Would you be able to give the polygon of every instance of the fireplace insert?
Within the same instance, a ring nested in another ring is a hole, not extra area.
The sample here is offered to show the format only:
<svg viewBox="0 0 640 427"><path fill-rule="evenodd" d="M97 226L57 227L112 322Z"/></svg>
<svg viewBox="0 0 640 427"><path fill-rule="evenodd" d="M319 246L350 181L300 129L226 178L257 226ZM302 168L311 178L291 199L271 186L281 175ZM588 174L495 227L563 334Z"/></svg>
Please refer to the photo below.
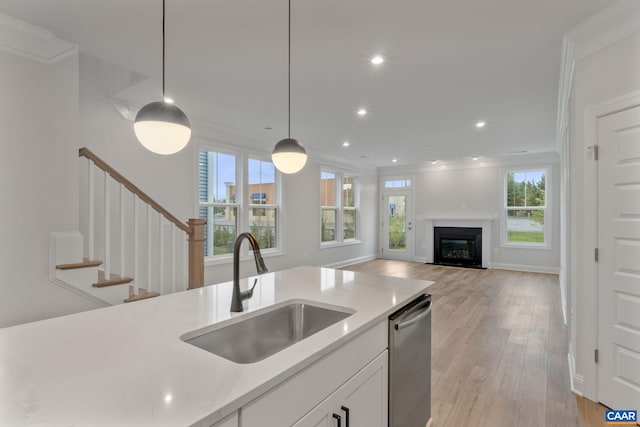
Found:
<svg viewBox="0 0 640 427"><path fill-rule="evenodd" d="M482 268L482 228L466 227L434 227L434 264L454 266L460 266L478 268Z"/></svg>

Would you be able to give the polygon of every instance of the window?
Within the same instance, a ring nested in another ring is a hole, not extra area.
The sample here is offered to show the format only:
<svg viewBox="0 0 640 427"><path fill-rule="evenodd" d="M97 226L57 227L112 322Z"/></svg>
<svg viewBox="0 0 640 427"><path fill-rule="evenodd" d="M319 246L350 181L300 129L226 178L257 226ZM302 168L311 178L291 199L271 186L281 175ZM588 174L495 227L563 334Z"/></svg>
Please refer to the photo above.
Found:
<svg viewBox="0 0 640 427"><path fill-rule="evenodd" d="M535 169L533 170L518 170L508 171L505 175L505 244L528 246L547 246L548 221L546 221L548 188L547 187L548 169Z"/></svg>
<svg viewBox="0 0 640 427"><path fill-rule="evenodd" d="M321 185L321 244L349 242L350 241L356 241L358 236L357 223L357 210L358 180L356 176L345 173L330 171L321 171L320 181Z"/></svg>
<svg viewBox="0 0 640 427"><path fill-rule="evenodd" d="M335 187L336 187L336 174L328 172L321 172L321 242L332 242L337 240L336 232L337 216L337 207Z"/></svg>
<svg viewBox="0 0 640 427"><path fill-rule="evenodd" d="M397 189L410 188L412 185L411 179L388 179L390 180L385 180L385 185L384 183L385 188L392 188Z"/></svg>
<svg viewBox="0 0 640 427"><path fill-rule="evenodd" d="M348 176L344 175L342 181L342 197L343 231L343 240L348 240L355 239L356 235L356 210L354 193L356 177L352 176Z"/></svg>
<svg viewBox="0 0 640 427"><path fill-rule="evenodd" d="M208 220L205 229L205 256L221 255L233 252L233 244L237 235L238 223L238 210L236 192L236 155L215 152L199 151L199 217Z"/></svg>
<svg viewBox="0 0 640 427"><path fill-rule="evenodd" d="M257 237L261 249L271 249L277 247L276 241L277 233L277 216L278 208L276 200L276 177L275 168L272 162L257 159L249 158L248 165L248 171L249 215L249 229Z"/></svg>
<svg viewBox="0 0 640 427"><path fill-rule="evenodd" d="M238 233L244 230L252 232L257 238L262 250L274 249L278 248L278 228L279 200L277 175L272 163L254 156L248 156L241 153L229 153L214 151L200 150L198 158L199 162L198 172L199 216L207 220L205 231L205 257L224 256L233 252L233 245ZM246 172L240 175L241 170Z"/></svg>

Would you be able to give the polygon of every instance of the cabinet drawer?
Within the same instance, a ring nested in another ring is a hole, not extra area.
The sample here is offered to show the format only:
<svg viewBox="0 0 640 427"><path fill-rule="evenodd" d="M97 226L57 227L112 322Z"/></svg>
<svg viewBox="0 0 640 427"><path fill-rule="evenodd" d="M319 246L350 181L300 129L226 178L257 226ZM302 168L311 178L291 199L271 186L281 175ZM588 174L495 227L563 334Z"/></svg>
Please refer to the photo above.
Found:
<svg viewBox="0 0 640 427"><path fill-rule="evenodd" d="M388 326L386 320L372 327L278 386L241 409L242 427L291 426L332 393L387 348L388 344Z"/></svg>

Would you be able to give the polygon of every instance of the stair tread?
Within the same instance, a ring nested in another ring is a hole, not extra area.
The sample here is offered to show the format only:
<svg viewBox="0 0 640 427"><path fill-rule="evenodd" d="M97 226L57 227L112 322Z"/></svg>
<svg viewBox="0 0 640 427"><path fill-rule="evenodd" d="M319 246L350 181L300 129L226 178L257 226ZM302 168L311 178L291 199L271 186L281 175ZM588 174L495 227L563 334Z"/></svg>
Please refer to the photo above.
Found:
<svg viewBox="0 0 640 427"><path fill-rule="evenodd" d="M96 267L101 265L103 261L96 260L92 260L85 258L82 262L78 263L62 264L56 265L56 269L63 270L79 269L86 268Z"/></svg>
<svg viewBox="0 0 640 427"><path fill-rule="evenodd" d="M129 295L131 296L123 301L126 303L133 302L141 300L146 299L152 298L160 296L160 293L156 292L146 292L144 289L140 288L139 291L140 293L137 295Z"/></svg>
<svg viewBox="0 0 640 427"><path fill-rule="evenodd" d="M100 270L98 273L98 282L92 284L93 287L99 288L124 284L127 284L133 281L133 278L127 277L122 277L118 275L111 273L109 279L106 279L105 276L104 271Z"/></svg>

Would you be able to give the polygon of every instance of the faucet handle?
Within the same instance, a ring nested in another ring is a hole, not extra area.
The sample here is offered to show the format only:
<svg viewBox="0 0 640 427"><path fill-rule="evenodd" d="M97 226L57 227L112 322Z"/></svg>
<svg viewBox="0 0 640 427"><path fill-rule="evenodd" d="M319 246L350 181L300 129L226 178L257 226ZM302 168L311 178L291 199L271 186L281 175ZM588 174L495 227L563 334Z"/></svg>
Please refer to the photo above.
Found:
<svg viewBox="0 0 640 427"><path fill-rule="evenodd" d="M254 280L253 286L248 290L241 293L241 300L247 299L252 297L253 296L254 288L256 287L258 280L256 277Z"/></svg>

